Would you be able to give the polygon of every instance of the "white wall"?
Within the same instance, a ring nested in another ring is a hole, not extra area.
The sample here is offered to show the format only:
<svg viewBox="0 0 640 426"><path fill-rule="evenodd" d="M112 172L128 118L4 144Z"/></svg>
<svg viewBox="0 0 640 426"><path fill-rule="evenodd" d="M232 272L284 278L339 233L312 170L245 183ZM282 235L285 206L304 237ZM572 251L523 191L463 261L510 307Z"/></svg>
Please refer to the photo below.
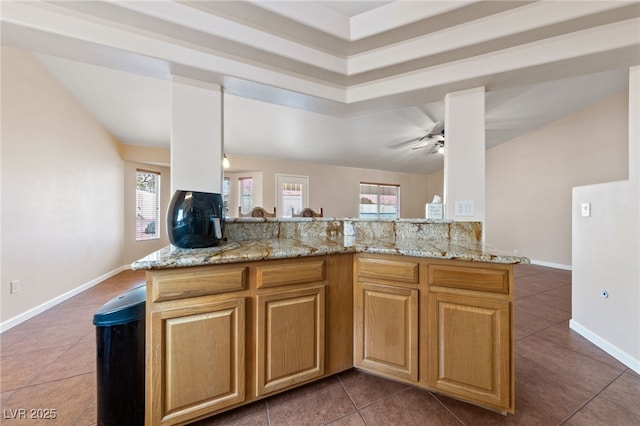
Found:
<svg viewBox="0 0 640 426"><path fill-rule="evenodd" d="M570 327L640 374L640 67L633 67L630 73L628 126L629 180L574 188L572 206L573 258L572 299L572 316ZM591 216L582 217L581 208L582 203L591 203ZM601 291L608 291L608 298L602 298Z"/></svg>
<svg viewBox="0 0 640 426"><path fill-rule="evenodd" d="M241 176L241 171L262 172L263 204L259 206L271 211L276 204L275 174L279 173L305 176L309 176L309 207L317 211L322 207L326 217L359 217L359 183L363 181L377 183L400 184L400 213L402 218L423 218L425 214L425 204L429 198L428 182L427 175L392 172L306 163L260 158L239 156L227 154L231 163L230 176ZM237 217L237 205L230 214Z"/></svg>
<svg viewBox="0 0 640 426"><path fill-rule="evenodd" d="M447 94L445 98L445 129L446 139L444 161L444 188L445 218L460 221L477 221L484 222L485 218L485 111L485 91L482 87ZM459 202L461 209L457 209Z"/></svg>
<svg viewBox="0 0 640 426"><path fill-rule="evenodd" d="M10 48L2 47L2 199L1 320L4 329L8 320L37 309L41 305L115 270L122 266L123 237L124 169L118 150L119 144L43 67L30 53ZM11 280L20 280L21 290L15 294L10 294Z"/></svg>
<svg viewBox="0 0 640 426"><path fill-rule="evenodd" d="M570 267L572 263L571 245L571 191L574 186L627 179L628 173L628 108L628 93L621 93L527 134L488 150L486 154L486 217L485 230L487 242L506 249L517 249L520 254L537 261L560 267Z"/></svg>
<svg viewBox="0 0 640 426"><path fill-rule="evenodd" d="M223 123L223 95L221 85L208 84L174 76L172 83L171 163L171 193L180 190L222 193Z"/></svg>

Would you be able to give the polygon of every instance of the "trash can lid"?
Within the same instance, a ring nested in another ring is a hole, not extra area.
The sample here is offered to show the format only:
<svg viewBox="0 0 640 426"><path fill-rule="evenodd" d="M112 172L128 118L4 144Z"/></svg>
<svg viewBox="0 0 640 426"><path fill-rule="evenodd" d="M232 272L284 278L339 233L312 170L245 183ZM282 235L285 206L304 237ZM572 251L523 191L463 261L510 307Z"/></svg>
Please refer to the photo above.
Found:
<svg viewBox="0 0 640 426"><path fill-rule="evenodd" d="M93 324L97 326L108 326L125 324L137 320L143 319L145 314L146 286L143 284L121 294L105 304L94 314Z"/></svg>

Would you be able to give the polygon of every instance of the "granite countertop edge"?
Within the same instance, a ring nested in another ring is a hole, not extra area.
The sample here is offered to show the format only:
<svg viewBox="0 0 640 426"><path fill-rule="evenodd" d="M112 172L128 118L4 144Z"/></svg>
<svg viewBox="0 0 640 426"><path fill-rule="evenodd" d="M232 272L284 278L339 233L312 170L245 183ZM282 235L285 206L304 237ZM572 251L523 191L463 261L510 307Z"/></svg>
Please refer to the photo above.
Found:
<svg viewBox="0 0 640 426"><path fill-rule="evenodd" d="M305 257L345 253L368 253L397 255L439 259L449 259L506 264L527 264L531 261L526 257L515 255L482 242L457 240L415 239L391 239L357 240L353 237L324 237L298 239L272 239L225 242L216 247L193 249L184 249L170 245L132 263L131 268L135 270L152 270L235 263L265 260Z"/></svg>

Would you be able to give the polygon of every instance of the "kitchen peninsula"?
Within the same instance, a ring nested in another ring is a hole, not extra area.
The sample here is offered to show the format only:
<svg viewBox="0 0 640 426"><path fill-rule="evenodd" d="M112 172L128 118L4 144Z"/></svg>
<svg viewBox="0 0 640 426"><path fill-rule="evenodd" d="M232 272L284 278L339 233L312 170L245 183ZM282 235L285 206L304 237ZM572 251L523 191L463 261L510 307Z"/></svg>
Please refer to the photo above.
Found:
<svg viewBox="0 0 640 426"><path fill-rule="evenodd" d="M181 249L169 246L132 264L133 269L147 269L146 364L146 424L184 424L353 367L451 396L495 411L514 413L513 263L528 263L528 259L487 246L482 241L482 225L477 222L434 221L418 219L379 220L322 218L268 219L227 219L225 233L228 240L219 246L205 249Z"/></svg>

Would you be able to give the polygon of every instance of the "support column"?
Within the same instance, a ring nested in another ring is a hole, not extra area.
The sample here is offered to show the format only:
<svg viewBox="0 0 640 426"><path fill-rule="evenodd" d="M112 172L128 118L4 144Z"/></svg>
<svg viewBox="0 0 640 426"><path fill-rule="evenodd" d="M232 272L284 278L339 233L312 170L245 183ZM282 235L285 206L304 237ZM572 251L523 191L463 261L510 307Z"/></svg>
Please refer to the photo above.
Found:
<svg viewBox="0 0 640 426"><path fill-rule="evenodd" d="M171 166L171 193L180 190L222 193L223 169L222 165L223 151L223 92L221 86L174 76L172 86Z"/></svg>
<svg viewBox="0 0 640 426"><path fill-rule="evenodd" d="M444 190L445 218L460 221L485 221L485 92L484 87L476 88L447 94L445 98L445 137L444 174Z"/></svg>

